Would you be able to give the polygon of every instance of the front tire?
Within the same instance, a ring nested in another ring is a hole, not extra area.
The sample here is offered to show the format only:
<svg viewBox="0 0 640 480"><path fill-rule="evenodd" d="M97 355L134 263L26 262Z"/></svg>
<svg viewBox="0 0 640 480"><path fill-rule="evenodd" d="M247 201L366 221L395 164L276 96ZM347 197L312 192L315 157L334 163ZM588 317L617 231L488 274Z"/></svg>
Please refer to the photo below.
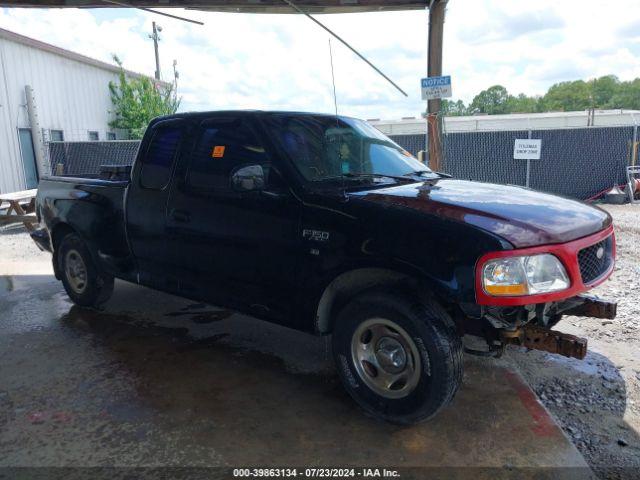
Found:
<svg viewBox="0 0 640 480"><path fill-rule="evenodd" d="M343 308L336 320L333 335L333 354L343 385L356 402L370 415L397 424L412 424L427 420L435 415L452 400L462 381L463 363L463 347L452 320L442 307L433 300L421 301L390 291L375 291L360 295Z"/></svg>
<svg viewBox="0 0 640 480"><path fill-rule="evenodd" d="M68 295L75 304L86 307L97 307L109 299L113 291L114 281L113 277L102 272L94 262L86 245L76 233L69 233L61 240L57 252L58 265L64 287Z"/></svg>

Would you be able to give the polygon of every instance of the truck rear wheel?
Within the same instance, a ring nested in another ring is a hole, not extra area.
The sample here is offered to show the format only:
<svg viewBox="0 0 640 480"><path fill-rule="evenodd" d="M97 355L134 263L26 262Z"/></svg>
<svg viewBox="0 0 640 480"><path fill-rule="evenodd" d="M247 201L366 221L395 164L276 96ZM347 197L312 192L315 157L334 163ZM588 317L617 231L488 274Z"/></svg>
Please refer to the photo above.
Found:
<svg viewBox="0 0 640 480"><path fill-rule="evenodd" d="M77 234L69 233L62 239L58 247L57 258L59 270L61 274L63 284L68 295L76 305L88 307L96 307L107 301L113 292L114 278L101 272L94 262L86 245Z"/></svg>
<svg viewBox="0 0 640 480"><path fill-rule="evenodd" d="M461 340L450 317L435 301L420 301L389 292L376 291L359 295L341 311L336 320L333 335L333 353L341 379L346 389L358 404L370 415L396 424L412 424L429 419L451 402L462 381L463 361Z"/></svg>

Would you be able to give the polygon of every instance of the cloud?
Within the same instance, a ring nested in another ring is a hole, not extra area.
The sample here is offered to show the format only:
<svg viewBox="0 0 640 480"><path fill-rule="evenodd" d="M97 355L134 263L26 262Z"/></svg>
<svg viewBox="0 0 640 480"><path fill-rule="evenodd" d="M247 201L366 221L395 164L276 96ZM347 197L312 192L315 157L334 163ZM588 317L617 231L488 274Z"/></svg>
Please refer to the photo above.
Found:
<svg viewBox="0 0 640 480"><path fill-rule="evenodd" d="M127 68L151 75L155 69L152 43L148 37L154 20L163 26L160 54L163 78L172 78L172 60L177 59L180 75L179 86L183 110L208 110L241 108L274 109L332 112L334 108L327 33L302 16L230 14L175 10L171 12L205 21L202 27L130 9L6 9L0 9L0 26L105 61L111 61L111 53L118 54ZM469 101L480 91L496 84L503 84L511 93L542 94L552 83L613 73L624 80L640 76L639 44L631 36L640 29L640 11L635 0L616 0L603 9L601 0L539 0L527 3L508 0L456 0L448 3L444 44L444 74L452 75L454 97ZM318 17L377 65L410 95L407 99L336 40L332 41L339 112L363 118L396 118L419 115L427 107L420 97L419 81L427 72L427 11L326 15Z"/></svg>
<svg viewBox="0 0 640 480"><path fill-rule="evenodd" d="M462 41L471 44L482 44L495 42L512 40L524 35L530 35L536 33L545 32L562 28L565 24L564 20L552 10L545 9L531 12L522 12L512 15L508 15L499 11L495 11L489 18L488 22L476 25L471 28L460 31L459 35Z"/></svg>
<svg viewBox="0 0 640 480"><path fill-rule="evenodd" d="M631 39L640 38L640 19L635 20L630 23L627 23L618 30L618 32L622 40L626 40Z"/></svg>

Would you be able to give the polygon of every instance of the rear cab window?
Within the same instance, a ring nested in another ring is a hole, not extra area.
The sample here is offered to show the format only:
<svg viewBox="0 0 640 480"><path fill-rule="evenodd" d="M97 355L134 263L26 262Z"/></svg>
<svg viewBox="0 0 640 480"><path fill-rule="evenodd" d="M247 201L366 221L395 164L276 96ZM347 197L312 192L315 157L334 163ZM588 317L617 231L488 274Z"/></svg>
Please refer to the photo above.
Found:
<svg viewBox="0 0 640 480"><path fill-rule="evenodd" d="M146 153L142 159L142 166L140 176L140 183L143 188L154 189L161 189L165 188L169 181L177 153L183 136L184 128L183 122L170 121L155 126Z"/></svg>

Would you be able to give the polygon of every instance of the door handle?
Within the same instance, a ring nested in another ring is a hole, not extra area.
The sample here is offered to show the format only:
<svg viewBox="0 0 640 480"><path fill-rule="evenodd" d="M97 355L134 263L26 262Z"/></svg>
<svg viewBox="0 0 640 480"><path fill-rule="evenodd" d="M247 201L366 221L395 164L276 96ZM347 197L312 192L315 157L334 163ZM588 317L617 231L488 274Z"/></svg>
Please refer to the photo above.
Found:
<svg viewBox="0 0 640 480"><path fill-rule="evenodd" d="M172 218L173 219L177 222L181 222L186 223L190 222L190 215L188 212L181 210L173 209L170 214Z"/></svg>

